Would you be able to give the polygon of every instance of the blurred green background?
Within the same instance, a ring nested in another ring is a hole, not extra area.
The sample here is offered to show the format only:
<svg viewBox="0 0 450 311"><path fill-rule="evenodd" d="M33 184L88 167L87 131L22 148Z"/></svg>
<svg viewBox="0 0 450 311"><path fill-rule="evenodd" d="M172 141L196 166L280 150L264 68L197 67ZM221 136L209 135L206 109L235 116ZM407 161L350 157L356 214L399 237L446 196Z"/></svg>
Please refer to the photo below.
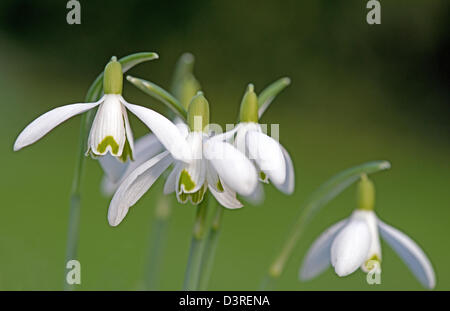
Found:
<svg viewBox="0 0 450 311"><path fill-rule="evenodd" d="M0 4L0 72L2 177L0 183L2 202L0 222L0 290L57 290L62 288L69 198L79 132L80 116L68 121L36 144L17 153L12 152L13 141L30 121L51 108L83 100L88 87L112 55L122 56L139 51L156 51L161 59L135 67L132 74L155 82L168 88L176 60L184 51L192 52L196 58L195 72L211 105L212 121L220 124L231 123L236 119L241 97L248 82L254 82L258 91L277 78L289 75L293 83L274 102L260 122L280 124L280 141L290 152L296 169L296 192L288 198L267 185L265 204L226 213L210 288L216 290L256 290L306 197L325 180L342 169L371 160L388 159L392 164L392 170L372 176L377 188L376 210L381 218L413 237L430 257L437 273L437 289L450 290L449 239L450 234L449 99L449 1L382 1L382 24L369 26L366 22L366 1L186 1L182 2L130 0L121 2L81 1L81 25L67 25L65 1L2 0ZM97 161L88 159L84 181L79 256L82 268L82 283L79 290L139 290L146 264L154 207L162 188L161 181L132 209L123 223L117 228L109 227L106 216L109 201L98 192L102 173ZM331 269L313 281L301 284L296 277L304 253L315 237L333 223L349 215L355 206L355 190L354 186L328 205L311 223L279 283L278 290L418 290L422 289L405 265L387 245L383 243L382 285L368 286L361 271L345 278L338 278ZM174 208L161 272L160 289L179 290L182 285L195 209L191 205ZM129 101L164 111L163 106L126 83L124 95ZM131 120L136 137L147 133L146 128L133 116Z"/></svg>

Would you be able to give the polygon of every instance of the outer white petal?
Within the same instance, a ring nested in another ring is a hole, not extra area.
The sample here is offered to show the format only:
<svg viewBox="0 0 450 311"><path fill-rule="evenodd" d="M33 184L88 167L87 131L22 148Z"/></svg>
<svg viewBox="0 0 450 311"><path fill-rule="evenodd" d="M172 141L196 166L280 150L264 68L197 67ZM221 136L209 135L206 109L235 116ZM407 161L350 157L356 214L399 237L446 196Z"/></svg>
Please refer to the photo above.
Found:
<svg viewBox="0 0 450 311"><path fill-rule="evenodd" d="M378 223L381 235L386 242L390 245L407 265L422 285L430 289L434 288L436 283L435 274L432 265L424 252L412 239L397 229L390 226L378 219Z"/></svg>
<svg viewBox="0 0 450 311"><path fill-rule="evenodd" d="M355 219L351 219L341 230L333 241L331 248L331 262L337 274L342 277L350 274L357 270L366 259L370 246L371 239L369 227L365 220Z"/></svg>
<svg viewBox="0 0 450 311"><path fill-rule="evenodd" d="M246 136L249 131L261 131L261 130L260 126L256 123L250 122L245 122L243 123L239 123L238 127L235 128L237 129L236 136L234 142L235 147L240 151L245 154L248 155Z"/></svg>
<svg viewBox="0 0 450 311"><path fill-rule="evenodd" d="M144 123L158 138L162 144L172 155L176 159L187 162L191 159L190 150L189 146L182 134L176 125L162 115L154 111L147 108L131 104L123 101L124 105Z"/></svg>
<svg viewBox="0 0 450 311"><path fill-rule="evenodd" d="M63 106L56 108L45 113L29 124L19 135L14 144L14 151L17 151L35 142L40 139L50 131L57 126L68 119L78 114L80 114L97 106L103 101L103 96L100 100L94 103L80 103Z"/></svg>
<svg viewBox="0 0 450 311"><path fill-rule="evenodd" d="M243 207L242 203L236 198L236 193L228 187L225 183L221 182L216 172L210 163L208 163L207 170L207 180L209 189L218 202L223 206L230 209L235 209ZM223 189L219 189L218 185L219 181Z"/></svg>
<svg viewBox="0 0 450 311"><path fill-rule="evenodd" d="M224 191L220 192L215 189L209 185L209 190L210 190L212 194L221 205L229 209L237 209L243 207L243 205L236 197L236 192L233 191L228 187L224 184L222 184L224 189Z"/></svg>
<svg viewBox="0 0 450 311"><path fill-rule="evenodd" d="M95 155L104 155L109 152L114 156L121 156L126 139L125 119L123 113L123 108L120 95L112 94L104 95L104 102L99 106L90 131L88 143L90 151ZM99 145L108 137L112 137L118 145L118 147L116 151L109 145L102 151L98 149Z"/></svg>
<svg viewBox="0 0 450 311"><path fill-rule="evenodd" d="M216 140L209 139L204 145L204 155L206 159L208 159L218 174L221 180L233 190L240 194L247 196L252 194L256 187L258 182L257 173L255 168L249 159L246 158L244 154L239 151L230 144Z"/></svg>
<svg viewBox="0 0 450 311"><path fill-rule="evenodd" d="M134 154L134 161L128 161L124 163L109 154L107 154L99 158L100 164L104 170L106 175L102 181L102 192L108 196L112 195L123 180L125 178L140 165L165 150L164 148L154 134L148 134L136 140Z"/></svg>
<svg viewBox="0 0 450 311"><path fill-rule="evenodd" d="M173 122L177 127L183 137L187 137L189 133L189 128L187 124L182 120L178 117L176 117Z"/></svg>
<svg viewBox="0 0 450 311"><path fill-rule="evenodd" d="M163 193L165 194L169 194L175 191L176 189L177 182L177 178L178 178L180 173L183 166L182 162L176 162L175 166L174 167L167 178L165 183Z"/></svg>
<svg viewBox="0 0 450 311"><path fill-rule="evenodd" d="M134 143L134 139L130 124L129 122L128 115L127 111L124 105L120 105L122 106L122 113L124 121L125 126L125 130L126 138L127 139L129 144L130 144L130 148L132 152L133 158L134 156L135 148Z"/></svg>
<svg viewBox="0 0 450 311"><path fill-rule="evenodd" d="M244 196L245 200L246 200L252 204L257 205L262 204L265 198L264 190L262 184L260 183L258 183L253 193L248 196Z"/></svg>
<svg viewBox="0 0 450 311"><path fill-rule="evenodd" d="M283 153L284 158L286 165L286 177L284 183L280 184L274 183L275 187L279 189L281 191L286 194L292 194L294 190L295 186L295 175L294 170L293 163L286 149L280 144L281 149Z"/></svg>
<svg viewBox="0 0 450 311"><path fill-rule="evenodd" d="M325 231L317 238L309 249L307 254L301 267L299 275L300 279L305 281L313 278L317 276L323 272L330 264L331 250L331 246L336 236L348 221L348 219L345 219L333 225Z"/></svg>
<svg viewBox="0 0 450 311"><path fill-rule="evenodd" d="M123 177L126 170L130 162L129 161L125 162L121 162L115 157L109 154L104 155L98 158L99 163L103 170L105 174L103 179L108 181L110 183L115 183Z"/></svg>
<svg viewBox="0 0 450 311"><path fill-rule="evenodd" d="M117 226L124 218L128 212L129 208L135 204L157 179L169 166L173 161L173 159L168 152L166 151L149 160L140 166L129 175L118 188L111 201L108 212L108 221L111 226Z"/></svg>
<svg viewBox="0 0 450 311"><path fill-rule="evenodd" d="M371 239L369 250L365 260L361 266L362 270L367 273L369 270L366 266L367 261L375 257L380 261L382 257L377 222L377 218L374 211L361 210L355 210L351 217L354 219L358 219L365 220L367 223L369 228ZM379 269L381 273L381 268L379 268Z"/></svg>
<svg viewBox="0 0 450 311"><path fill-rule="evenodd" d="M286 176L286 165L284 156L280 144L272 138L258 131L248 131L246 138L247 147L250 159L254 159L262 171L268 175L270 180L279 187L285 182Z"/></svg>

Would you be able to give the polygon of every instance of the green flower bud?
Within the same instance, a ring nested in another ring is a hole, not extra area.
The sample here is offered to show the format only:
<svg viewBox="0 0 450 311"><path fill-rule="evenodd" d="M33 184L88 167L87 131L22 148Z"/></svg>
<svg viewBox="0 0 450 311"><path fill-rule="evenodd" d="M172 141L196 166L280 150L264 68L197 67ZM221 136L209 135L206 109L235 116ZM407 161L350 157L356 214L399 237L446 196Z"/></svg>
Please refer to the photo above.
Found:
<svg viewBox="0 0 450 311"><path fill-rule="evenodd" d="M243 122L253 122L257 123L258 121L258 99L256 94L254 91L254 86L253 84L249 84L247 88L247 90L243 97L241 104L240 111L240 121Z"/></svg>
<svg viewBox="0 0 450 311"><path fill-rule="evenodd" d="M115 56L110 59L112 60L106 65L104 72L104 76L103 85L105 94L122 94L123 82L123 76L122 67L120 63L118 62Z"/></svg>
<svg viewBox="0 0 450 311"><path fill-rule="evenodd" d="M202 92L199 91L192 99L189 105L188 110L188 117L187 121L191 131L195 131L202 132L209 123L209 104Z"/></svg>
<svg viewBox="0 0 450 311"><path fill-rule="evenodd" d="M373 183L365 174L361 176L361 180L358 182L357 189L357 201L358 207L356 208L363 210L372 210L374 209L375 199L375 188Z"/></svg>

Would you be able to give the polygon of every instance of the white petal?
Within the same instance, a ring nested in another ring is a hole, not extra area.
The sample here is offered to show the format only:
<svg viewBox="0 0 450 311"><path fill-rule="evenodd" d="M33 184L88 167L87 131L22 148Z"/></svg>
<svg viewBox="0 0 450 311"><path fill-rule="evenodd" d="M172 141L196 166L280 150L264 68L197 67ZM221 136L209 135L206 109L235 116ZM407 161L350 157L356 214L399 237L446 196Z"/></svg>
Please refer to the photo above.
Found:
<svg viewBox="0 0 450 311"><path fill-rule="evenodd" d="M337 274L342 277L350 274L357 270L365 260L369 250L371 239L369 228L366 221L357 219L351 219L348 223L338 234L334 240L331 247L331 262Z"/></svg>
<svg viewBox="0 0 450 311"><path fill-rule="evenodd" d="M264 190L262 184L260 183L258 183L253 193L248 196L244 196L245 200L246 200L252 204L257 205L262 204L265 198Z"/></svg>
<svg viewBox="0 0 450 311"><path fill-rule="evenodd" d="M189 133L189 128L187 124L182 120L178 117L176 117L173 122L177 127L183 137L187 137Z"/></svg>
<svg viewBox="0 0 450 311"><path fill-rule="evenodd" d="M362 210L356 209L352 214L352 219L357 219L364 220L367 222L370 233L371 239L369 250L365 260L361 266L362 270L367 273L370 270L366 266L368 260L375 258L380 261L382 257L377 223L377 219L376 215L374 211Z"/></svg>
<svg viewBox="0 0 450 311"><path fill-rule="evenodd" d="M280 186L285 182L286 176L286 165L283 153L279 143L272 138L258 131L248 131L246 138L247 147L250 159L254 159L262 171L268 175L270 180L276 185Z"/></svg>
<svg viewBox="0 0 450 311"><path fill-rule="evenodd" d="M407 265L422 285L430 289L434 288L436 283L434 270L428 258L421 248L409 237L397 229L390 226L378 219L378 223L381 235L386 242L391 246Z"/></svg>
<svg viewBox="0 0 450 311"><path fill-rule="evenodd" d="M118 188L111 201L108 212L108 221L111 226L117 226L124 218L128 212L129 207L133 206L152 185L157 179L169 166L173 161L173 159L167 151L166 151L149 160L140 166L129 175Z"/></svg>
<svg viewBox="0 0 450 311"><path fill-rule="evenodd" d="M120 100L121 96L113 94L104 95L104 102L99 107L93 122L89 136L88 144L91 152L95 155L104 155L108 152L114 156L121 156L126 139L126 131L122 104ZM108 136L112 138L117 146L112 146L109 143L104 150L98 149Z"/></svg>
<svg viewBox="0 0 450 311"><path fill-rule="evenodd" d="M185 174L187 173L194 186L193 188L187 189L184 184L180 184L180 189L182 193L195 193L202 187L205 182L206 176L206 161L202 158L203 140L203 134L198 132L191 132L187 138L187 142L191 148L191 154L193 158L188 164L185 164L181 171L187 172L181 174Z"/></svg>
<svg viewBox="0 0 450 311"><path fill-rule="evenodd" d="M115 183L120 180L123 176L130 162L129 161L125 162L120 162L117 158L113 156L108 153L108 154L102 156L98 159L99 163L103 170L105 174L104 179L105 179L112 183Z"/></svg>
<svg viewBox="0 0 450 311"><path fill-rule="evenodd" d="M211 139L204 144L204 155L210 162L218 174L221 180L233 190L242 195L251 195L255 189L258 182L257 173L255 168L249 159L246 158L245 155L232 146L231 144Z"/></svg>
<svg viewBox="0 0 450 311"><path fill-rule="evenodd" d="M348 221L348 219L345 219L333 225L325 231L317 238L309 249L307 254L302 265L299 276L301 280L309 280L317 276L323 272L330 264L331 250L331 246L336 236Z"/></svg>
<svg viewBox="0 0 450 311"><path fill-rule="evenodd" d="M240 123L237 125L232 129L223 133L214 135L209 139L212 139L217 140L230 142L234 136L242 126L242 124Z"/></svg>
<svg viewBox="0 0 450 311"><path fill-rule="evenodd" d="M130 148L133 156L134 157L135 148L134 143L134 139L130 124L129 122L128 115L127 111L124 105L121 105L123 118L124 118L125 129L126 139L127 139L129 144L130 144Z"/></svg>
<svg viewBox="0 0 450 311"><path fill-rule="evenodd" d="M169 194L175 191L176 189L177 182L177 178L179 177L181 170L183 166L182 162L177 162L167 178L164 187L163 193L165 194Z"/></svg>
<svg viewBox="0 0 450 311"><path fill-rule="evenodd" d="M176 125L162 115L154 111L147 108L131 104L123 101L124 105L144 123L158 138L162 144L172 155L176 159L187 162L191 159L189 146L182 134Z"/></svg>
<svg viewBox="0 0 450 311"><path fill-rule="evenodd" d="M99 105L103 100L103 98L94 103L78 103L59 107L47 112L36 119L27 126L19 135L14 144L14 151L16 151L35 142L40 139L50 131L57 126L68 119L76 115L91 109Z"/></svg>
<svg viewBox="0 0 450 311"><path fill-rule="evenodd" d="M224 183L220 180L216 172L210 163L208 163L207 170L207 178L208 186L211 192L218 202L223 206L230 209L235 209L243 207L242 203L236 198L236 193L232 190ZM219 181L223 189L218 188Z"/></svg>
<svg viewBox="0 0 450 311"><path fill-rule="evenodd" d="M165 150L164 148L154 134L148 134L136 140L134 154L134 161L128 161L124 163L120 161L116 158L108 154L99 158L100 164L104 170L106 175L103 179L102 184L102 192L107 196L112 195L123 180L125 178L140 165Z"/></svg>
<svg viewBox="0 0 450 311"><path fill-rule="evenodd" d="M286 177L284 183L280 184L274 183L275 187L279 189L281 191L286 194L292 194L294 190L295 184L295 175L294 170L293 163L286 149L280 144L281 149L283 153L284 158L286 165Z"/></svg>
<svg viewBox="0 0 450 311"><path fill-rule="evenodd" d="M224 191L220 192L215 189L214 188L214 187L209 186L209 190L210 190L212 194L221 205L229 209L237 209L243 207L243 205L236 197L236 192L233 191L223 183L222 186L223 184Z"/></svg>

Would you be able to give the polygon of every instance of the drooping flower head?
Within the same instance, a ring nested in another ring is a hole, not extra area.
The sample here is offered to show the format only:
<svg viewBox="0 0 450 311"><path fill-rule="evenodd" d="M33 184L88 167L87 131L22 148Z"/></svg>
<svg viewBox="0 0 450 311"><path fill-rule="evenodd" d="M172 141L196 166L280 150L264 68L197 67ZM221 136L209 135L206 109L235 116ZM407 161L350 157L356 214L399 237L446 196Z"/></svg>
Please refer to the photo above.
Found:
<svg viewBox="0 0 450 311"><path fill-rule="evenodd" d="M128 103L122 96L123 80L122 66L114 56L105 68L103 84L104 94L98 102L88 103L79 103L58 107L42 115L28 125L19 135L14 145L15 152L37 141L61 123L74 116L98 107L96 115L91 128L88 140L87 153L95 157L109 154L122 161L132 158L134 146L133 137L126 110L130 111L149 127L165 148L171 151L174 157L180 159L186 157L187 144L173 142L182 136L175 125L169 120L160 114L150 109Z"/></svg>
<svg viewBox="0 0 450 311"><path fill-rule="evenodd" d="M435 273L429 260L420 247L408 236L380 220L374 212L375 192L374 186L367 176L363 175L358 185L358 207L349 218L340 221L332 226L319 236L310 248L306 256L300 272L300 279L305 280L312 279L324 271L331 264L338 276L343 277L353 273L359 268L365 272L373 271L381 274L381 249L379 235L393 248L410 269L423 286L432 289L435 285Z"/></svg>
<svg viewBox="0 0 450 311"><path fill-rule="evenodd" d="M240 114L240 122L235 129L236 133L234 142L237 148L248 156L253 161L259 172L259 177L262 182L267 183L271 182L281 191L287 194L291 194L294 189L294 173L292 161L287 151L278 141L264 133L259 123L258 108L258 98L254 90L254 86L250 83L241 101Z"/></svg>

